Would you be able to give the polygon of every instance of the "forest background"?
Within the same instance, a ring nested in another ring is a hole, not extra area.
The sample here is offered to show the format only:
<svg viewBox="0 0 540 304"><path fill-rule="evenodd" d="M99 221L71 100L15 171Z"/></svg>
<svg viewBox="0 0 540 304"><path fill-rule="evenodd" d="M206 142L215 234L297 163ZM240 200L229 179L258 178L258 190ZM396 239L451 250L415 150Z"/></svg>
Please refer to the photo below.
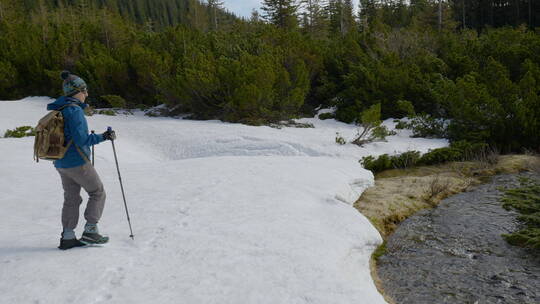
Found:
<svg viewBox="0 0 540 304"><path fill-rule="evenodd" d="M336 107L335 118L348 123L359 122L367 109L379 109L381 118L417 117L428 124L436 125L445 120L443 130L433 135L449 138L451 142L465 141L484 143L505 152L540 149L540 7L540 0L361 0L359 9L354 9L351 0L263 0L260 11L254 11L250 19L239 18L223 9L223 1L169 0L0 0L0 100L15 99L33 95L57 96L61 94L60 73L64 68L84 78L88 83L92 103L97 106L144 108L166 103L176 113L190 113L193 119L213 119L259 125L313 114L318 107Z"/></svg>

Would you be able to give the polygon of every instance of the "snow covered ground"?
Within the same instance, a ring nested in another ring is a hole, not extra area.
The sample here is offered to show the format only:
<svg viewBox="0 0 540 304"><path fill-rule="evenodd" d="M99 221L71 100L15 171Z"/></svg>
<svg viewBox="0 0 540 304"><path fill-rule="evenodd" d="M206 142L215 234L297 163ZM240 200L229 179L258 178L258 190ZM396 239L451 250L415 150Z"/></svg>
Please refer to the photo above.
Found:
<svg viewBox="0 0 540 304"><path fill-rule="evenodd" d="M116 147L135 236L135 241L130 239L111 144L106 142L96 146L96 167L107 190L107 203L99 228L112 239L106 246L57 250L61 228L60 215L63 198L60 178L50 162L43 161L37 164L32 160L33 138L0 138L0 204L3 216L0 225L0 303L232 303L348 303L385 303L372 282L368 264L371 253L382 239L366 218L353 208L352 204L373 181L372 173L360 167L358 161L362 156L399 152L414 149L422 151L448 145L445 140L411 139L409 131L401 131L386 142L374 143L362 148L351 145L340 146L335 143L336 131L349 140L356 134L356 127L331 120L303 119L299 121L314 123L315 129L256 127L212 121L192 121L167 118L148 118L139 112L134 115L88 117L89 127L100 133L111 125L117 132ZM5 130L24 125L35 126L51 99L44 97L33 97L18 101L0 101L0 136ZM81 216L78 234L85 223Z"/></svg>

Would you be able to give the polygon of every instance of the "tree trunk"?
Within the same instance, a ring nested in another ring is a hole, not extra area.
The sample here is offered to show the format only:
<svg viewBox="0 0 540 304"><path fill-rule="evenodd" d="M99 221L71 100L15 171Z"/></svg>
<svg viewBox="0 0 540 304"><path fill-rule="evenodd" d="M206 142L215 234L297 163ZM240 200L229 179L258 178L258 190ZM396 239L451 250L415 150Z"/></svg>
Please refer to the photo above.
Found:
<svg viewBox="0 0 540 304"><path fill-rule="evenodd" d="M516 26L519 25L520 21L519 18L520 20L519 4L519 0L515 0L514 2L515 2L516 9L515 24Z"/></svg>
<svg viewBox="0 0 540 304"><path fill-rule="evenodd" d="M529 0L529 28L533 29L532 28L532 17L531 12L532 6L531 2L532 4L532 0ZM1 14L1 10L0 12Z"/></svg>
<svg viewBox="0 0 540 304"><path fill-rule="evenodd" d="M340 30L342 35L344 36L345 34L345 24L344 17L345 19L344 9L345 5L344 5L343 1L339 1L341 8L340 6L341 11L340 16Z"/></svg>
<svg viewBox="0 0 540 304"><path fill-rule="evenodd" d="M217 32L218 28L217 13L217 4L214 4L213 10L214 24L214 28Z"/></svg>
<svg viewBox="0 0 540 304"><path fill-rule="evenodd" d="M462 24L463 30L466 26L465 17L465 0L462 0Z"/></svg>
<svg viewBox="0 0 540 304"><path fill-rule="evenodd" d="M439 31L443 30L442 29L442 0L439 0L439 11L438 15L439 19L438 21L439 25Z"/></svg>

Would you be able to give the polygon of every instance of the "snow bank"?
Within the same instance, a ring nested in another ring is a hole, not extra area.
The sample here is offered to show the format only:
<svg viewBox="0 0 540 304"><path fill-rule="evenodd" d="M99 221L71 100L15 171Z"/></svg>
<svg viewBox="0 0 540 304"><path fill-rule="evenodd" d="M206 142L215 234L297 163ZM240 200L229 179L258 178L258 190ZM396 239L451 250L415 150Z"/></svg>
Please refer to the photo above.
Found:
<svg viewBox="0 0 540 304"><path fill-rule="evenodd" d="M111 243L101 247L79 248L65 252L55 249L61 228L60 217L62 194L59 176L48 162L33 163L32 158L32 138L16 139L0 138L0 202L6 215L0 228L0 285L1 303L359 303L385 303L375 288L370 276L368 263L371 252L382 240L367 219L350 206L373 181L373 175L359 166L358 161L364 155L400 152L411 149L425 150L447 145L446 141L411 139L404 130L384 143L373 143L362 149L352 145L338 146L334 141L336 132L349 139L356 133L355 127L332 120L301 119L316 126L310 129L255 127L211 121L207 122L145 117L140 112L130 116L94 116L88 118L90 127L100 132L110 125L118 131L117 150L136 240L130 240L111 147L108 142L96 146L96 167L105 185L108 197L100 228L111 237ZM34 125L43 114L48 98L34 97L18 101L0 101L0 132L23 125Z"/></svg>

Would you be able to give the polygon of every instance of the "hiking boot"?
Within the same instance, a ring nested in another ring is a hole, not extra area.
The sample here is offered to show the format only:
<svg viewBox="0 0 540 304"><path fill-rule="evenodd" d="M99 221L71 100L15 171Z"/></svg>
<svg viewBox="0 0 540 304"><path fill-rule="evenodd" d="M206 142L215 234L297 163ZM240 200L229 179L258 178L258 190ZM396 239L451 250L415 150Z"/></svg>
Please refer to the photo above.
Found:
<svg viewBox="0 0 540 304"><path fill-rule="evenodd" d="M61 239L60 242L59 249L63 250L72 249L70 248L85 246L86 244L80 241L75 238L76 239Z"/></svg>
<svg viewBox="0 0 540 304"><path fill-rule="evenodd" d="M81 237L80 241L86 244L104 244L108 242L109 241L109 237L100 235L99 233L84 232Z"/></svg>

